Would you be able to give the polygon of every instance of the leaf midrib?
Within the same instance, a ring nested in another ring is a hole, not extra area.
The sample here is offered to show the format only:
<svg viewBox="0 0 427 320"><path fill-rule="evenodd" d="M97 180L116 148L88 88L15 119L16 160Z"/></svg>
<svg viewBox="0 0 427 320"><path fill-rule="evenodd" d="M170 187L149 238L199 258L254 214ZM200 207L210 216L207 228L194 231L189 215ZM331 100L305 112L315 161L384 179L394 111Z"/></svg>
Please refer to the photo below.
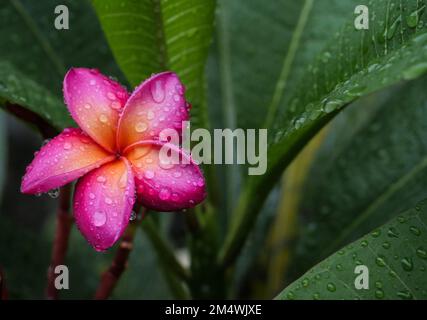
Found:
<svg viewBox="0 0 427 320"><path fill-rule="evenodd" d="M305 0L304 4L299 16L297 24L293 33L290 45L286 54L283 61L282 68L281 72L275 86L275 89L273 93L271 102L267 110L267 115L265 121L264 127L269 128L273 121L277 111L280 102L286 88L288 78L291 71L297 50L300 44L302 35L308 20L309 15L313 6L313 0Z"/></svg>

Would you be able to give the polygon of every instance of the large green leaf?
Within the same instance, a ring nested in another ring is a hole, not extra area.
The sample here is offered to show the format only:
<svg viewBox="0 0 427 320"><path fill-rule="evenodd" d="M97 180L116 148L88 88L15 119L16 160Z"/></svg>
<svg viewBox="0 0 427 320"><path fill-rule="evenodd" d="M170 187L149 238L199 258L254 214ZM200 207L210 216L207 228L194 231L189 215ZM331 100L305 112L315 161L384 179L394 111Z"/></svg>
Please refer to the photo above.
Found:
<svg viewBox="0 0 427 320"><path fill-rule="evenodd" d="M285 92L292 91L306 64L311 61L316 54L330 37L345 22L346 14L352 12L357 1L352 0L328 1L294 1L280 0L274 1L250 0L236 0L232 1L220 0L217 21L218 37L217 50L212 52L212 56L217 62L208 73L220 73L222 100L215 96L210 102L210 107L221 108L221 103L225 114L232 110L235 114L228 117L234 117L238 127L256 128L263 124L269 107L276 107L281 101ZM226 120L225 125L230 126Z"/></svg>
<svg viewBox="0 0 427 320"><path fill-rule="evenodd" d="M176 72L181 78L187 89L187 98L193 105L193 115L197 125L206 125L206 116L204 108L204 69L213 28L214 6L214 0L182 0L178 1L164 0L126 0L122 1L108 0L92 0L103 28L118 63L132 85L137 85L151 74L169 69Z"/></svg>
<svg viewBox="0 0 427 320"><path fill-rule="evenodd" d="M412 27L411 17L415 11L421 14L424 1L409 0L403 1L389 1L381 0L368 2L371 20L369 30L355 30L353 9L345 15L348 21L339 32L333 34L330 42L308 67L305 74L289 99L290 104L276 120L268 153L268 169L266 175L250 177L243 192L223 250L219 259L226 262L232 261L243 243L264 200L283 170L313 135L344 107L362 96L398 82L415 78L427 71L427 51L424 47L427 43L426 27L422 24Z"/></svg>
<svg viewBox="0 0 427 320"><path fill-rule="evenodd" d="M72 1L48 0L41 3L28 0L12 0L0 2L0 104L15 103L36 113L59 129L73 124L71 119L62 101L62 80L68 68L72 66L80 66L98 68L105 74L116 76L120 75L89 3L85 1ZM67 5L70 15L69 30L57 30L54 26L55 15L54 10L57 5Z"/></svg>
<svg viewBox="0 0 427 320"><path fill-rule="evenodd" d="M427 77L407 84L398 90L394 87L393 92L381 105L375 115L367 119L351 137L337 137L341 125L333 127L313 169L311 177L308 181L301 207L300 214L303 218L301 224L302 228L294 261L294 269L303 271L341 246L362 235L374 227L382 224L395 214L409 205L424 198L427 194L427 183L423 177L427 174L427 127L425 119L427 118L427 95L424 89L427 84ZM369 104L360 108L361 112L369 113ZM347 118L343 123L348 126L354 122ZM333 139L334 151L332 148L331 139Z"/></svg>
<svg viewBox="0 0 427 320"><path fill-rule="evenodd" d="M427 279L426 275L427 259L427 214L426 201L418 204L415 208L405 212L395 219L339 251L314 267L303 276L285 289L277 298L282 299L427 299ZM356 289L355 282L357 275L354 269L359 265L365 265L369 271L369 289Z"/></svg>

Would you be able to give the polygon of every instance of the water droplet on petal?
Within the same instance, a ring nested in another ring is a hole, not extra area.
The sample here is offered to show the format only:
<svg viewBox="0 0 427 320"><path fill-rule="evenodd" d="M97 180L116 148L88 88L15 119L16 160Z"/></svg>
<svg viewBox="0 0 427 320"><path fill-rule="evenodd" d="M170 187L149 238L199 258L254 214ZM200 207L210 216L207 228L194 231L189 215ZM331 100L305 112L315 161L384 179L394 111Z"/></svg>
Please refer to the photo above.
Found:
<svg viewBox="0 0 427 320"><path fill-rule="evenodd" d="M88 103L84 104L84 106L85 109L90 109L91 107L92 106Z"/></svg>
<svg viewBox="0 0 427 320"><path fill-rule="evenodd" d="M163 86L163 82L159 80L153 82L150 87L153 100L157 103L161 103L164 100L165 96L165 92Z"/></svg>
<svg viewBox="0 0 427 320"><path fill-rule="evenodd" d="M96 180L101 183L102 183L106 182L106 178L103 176L98 176Z"/></svg>
<svg viewBox="0 0 427 320"><path fill-rule="evenodd" d="M162 169L167 170L168 170L174 167L174 164L170 162L172 162L173 161L169 161L166 159L162 159L159 161L159 165Z"/></svg>
<svg viewBox="0 0 427 320"><path fill-rule="evenodd" d="M116 100L116 98L117 98L115 94L111 92L109 92L108 91L107 96L110 100Z"/></svg>
<svg viewBox="0 0 427 320"><path fill-rule="evenodd" d="M108 119L106 115L105 114L101 114L99 117L99 121L103 123L107 123Z"/></svg>
<svg viewBox="0 0 427 320"><path fill-rule="evenodd" d="M70 150L72 146L70 143L66 142L66 144L65 142L63 148L66 150Z"/></svg>
<svg viewBox="0 0 427 320"><path fill-rule="evenodd" d="M95 211L95 212L93 216L93 225L97 227L99 227L103 226L106 222L106 214L102 211Z"/></svg>
<svg viewBox="0 0 427 320"><path fill-rule="evenodd" d="M142 122L138 122L135 126L135 131L139 133L141 133L147 130L148 127L146 123Z"/></svg>
<svg viewBox="0 0 427 320"><path fill-rule="evenodd" d="M117 110L119 110L121 107L121 105L119 101L113 101L111 104L111 108Z"/></svg>
<svg viewBox="0 0 427 320"><path fill-rule="evenodd" d="M95 200L95 196L96 197L94 193L90 193L89 196L89 198L93 200L94 198Z"/></svg>
<svg viewBox="0 0 427 320"><path fill-rule="evenodd" d="M150 120L154 119L155 115L153 111L151 110L150 109L147 113L147 119Z"/></svg>
<svg viewBox="0 0 427 320"><path fill-rule="evenodd" d="M159 193L159 198L162 200L168 200L170 197L170 190L166 188L163 188Z"/></svg>
<svg viewBox="0 0 427 320"><path fill-rule="evenodd" d="M152 179L154 176L155 175L153 171L149 170L145 171L145 174L144 174L147 179Z"/></svg>
<svg viewBox="0 0 427 320"><path fill-rule="evenodd" d="M113 203L111 202L113 202L111 198L106 197L104 200L106 204L110 204L109 205Z"/></svg>
<svg viewBox="0 0 427 320"><path fill-rule="evenodd" d="M58 197L60 192L58 188L51 190L48 192L48 195L52 198L56 198Z"/></svg>
<svg viewBox="0 0 427 320"><path fill-rule="evenodd" d="M130 219L128 220L132 221L136 219L137 215L135 211L132 211L130 217Z"/></svg>

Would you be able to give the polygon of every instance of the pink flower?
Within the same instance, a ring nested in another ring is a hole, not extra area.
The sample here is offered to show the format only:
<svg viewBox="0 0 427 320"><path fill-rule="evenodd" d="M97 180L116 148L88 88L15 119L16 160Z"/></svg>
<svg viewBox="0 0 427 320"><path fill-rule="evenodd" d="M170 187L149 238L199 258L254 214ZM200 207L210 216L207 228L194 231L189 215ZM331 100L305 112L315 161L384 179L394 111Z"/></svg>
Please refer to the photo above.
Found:
<svg viewBox="0 0 427 320"><path fill-rule="evenodd" d="M160 211L174 211L192 207L202 201L206 195L204 178L200 169L184 151L175 145L161 141L158 136L162 130L172 128L181 134L181 122L189 119L189 106L184 97L184 88L177 76L171 72L166 72L155 75L145 81L129 96L128 91L119 84L95 70L82 68L72 68L65 76L63 90L66 104L73 118L80 127L67 129L43 146L27 169L21 185L21 192L29 194L42 193L64 185L78 178L74 194L74 215L78 227L90 244L97 250L104 250L112 246L123 233L129 221L135 200L135 191L139 202L148 208ZM159 149L166 144L175 154L187 159L187 164L164 164L159 158Z"/></svg>

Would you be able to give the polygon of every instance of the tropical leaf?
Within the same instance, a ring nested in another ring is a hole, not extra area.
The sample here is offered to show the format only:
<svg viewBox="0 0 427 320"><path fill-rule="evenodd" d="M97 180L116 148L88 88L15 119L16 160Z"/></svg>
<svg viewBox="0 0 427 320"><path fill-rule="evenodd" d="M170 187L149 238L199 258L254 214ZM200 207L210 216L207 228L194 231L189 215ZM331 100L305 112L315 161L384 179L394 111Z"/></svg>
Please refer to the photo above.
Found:
<svg viewBox="0 0 427 320"><path fill-rule="evenodd" d="M422 201L415 208L403 213L388 223L342 249L317 265L279 294L278 299L427 299L427 279L425 275L427 264L427 214L426 201ZM367 266L368 272L366 282L368 289L356 289L356 284L362 283L357 278L361 271L357 271L356 266Z"/></svg>
<svg viewBox="0 0 427 320"><path fill-rule="evenodd" d="M348 23L338 32L332 36L332 40L308 67L306 72L289 101L291 105L276 119L268 154L268 167L266 175L250 177L243 192L223 250L220 255L220 261L231 261L242 245L264 200L283 170L311 137L343 108L360 97L401 81L414 79L427 71L427 52L425 48L427 41L426 27L422 24L414 25L409 22L414 12L418 14L422 13L423 2L413 0L399 1L372 1L368 4L371 19L369 30L355 30L353 10L348 13Z"/></svg>
<svg viewBox="0 0 427 320"><path fill-rule="evenodd" d="M180 76L187 89L186 97L193 105L193 112L195 124L201 126L206 126L206 114L204 108L204 71L213 28L214 6L214 0L183 0L179 1L163 0L144 0L140 1L132 0L117 1L111 0L92 0L104 31L119 65L132 85L137 85L151 74L166 70L172 70Z"/></svg>
<svg viewBox="0 0 427 320"><path fill-rule="evenodd" d="M71 1L47 0L42 3L26 0L11 0L0 2L0 103L3 107L7 103L17 104L38 114L58 129L72 125L73 123L62 101L62 80L68 68L72 66L80 66L98 68L104 73L114 76L121 76L102 34L91 6L85 1ZM54 26L55 15L54 10L57 5L67 5L70 15L69 30L57 30Z"/></svg>
<svg viewBox="0 0 427 320"><path fill-rule="evenodd" d="M423 77L398 89L394 88L392 93L378 108L374 115L366 120L351 137L337 138L341 126L331 128L330 139L334 140L334 152L329 142L325 145L318 158L304 192L305 196L301 204L300 213L302 227L294 258L294 270L303 271L338 248L383 223L410 204L423 199L426 195L427 184L423 178L427 171L427 146L425 142L427 138L427 128L425 121L427 114L427 96L423 90L427 83L427 78ZM364 106L360 111L370 112ZM347 126L353 122L347 117Z"/></svg>
<svg viewBox="0 0 427 320"><path fill-rule="evenodd" d="M217 18L217 49L211 53L216 62L208 73L220 73L222 100L216 96L210 102L210 107L217 109L225 108L224 112L235 112L230 117L234 117L238 127L255 128L262 126L267 114L269 107L277 108L284 98L284 93L292 91L305 66L313 59L327 39L344 24L349 13L353 11L357 1L330 1L292 1L280 0L272 2L267 2L260 0L237 0L233 1L219 0L218 4L219 8Z"/></svg>

